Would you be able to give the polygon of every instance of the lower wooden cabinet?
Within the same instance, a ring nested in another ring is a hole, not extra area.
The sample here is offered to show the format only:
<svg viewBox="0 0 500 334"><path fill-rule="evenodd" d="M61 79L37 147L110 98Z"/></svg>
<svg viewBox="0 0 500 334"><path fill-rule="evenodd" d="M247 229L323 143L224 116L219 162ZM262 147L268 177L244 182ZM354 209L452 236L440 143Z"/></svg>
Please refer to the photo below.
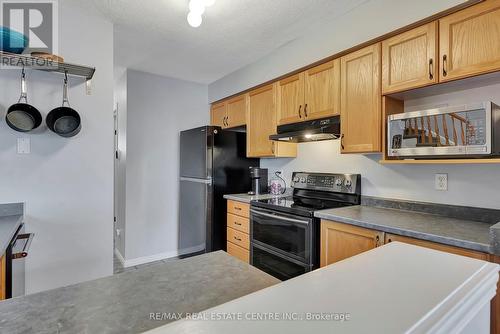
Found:
<svg viewBox="0 0 500 334"><path fill-rule="evenodd" d="M227 253L249 264L250 260L249 250L243 248L228 241L227 246Z"/></svg>
<svg viewBox="0 0 500 334"><path fill-rule="evenodd" d="M355 226L329 221L322 220L321 225L321 246L320 263L321 267L337 262L375 248L383 244L384 238L384 233L377 231Z"/></svg>
<svg viewBox="0 0 500 334"><path fill-rule="evenodd" d="M5 253L0 259L0 300L2 300L6 299L6 258Z"/></svg>

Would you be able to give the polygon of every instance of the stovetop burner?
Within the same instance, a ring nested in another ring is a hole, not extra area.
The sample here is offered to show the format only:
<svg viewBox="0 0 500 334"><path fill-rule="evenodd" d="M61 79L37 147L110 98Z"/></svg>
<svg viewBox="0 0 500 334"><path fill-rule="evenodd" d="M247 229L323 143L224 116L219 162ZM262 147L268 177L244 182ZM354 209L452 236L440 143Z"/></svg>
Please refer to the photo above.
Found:
<svg viewBox="0 0 500 334"><path fill-rule="evenodd" d="M308 173L293 173L292 182L293 192L293 196L252 201L252 206L309 217L313 217L315 211L342 207L360 204L361 188L361 179L360 175L354 174L330 174Z"/></svg>

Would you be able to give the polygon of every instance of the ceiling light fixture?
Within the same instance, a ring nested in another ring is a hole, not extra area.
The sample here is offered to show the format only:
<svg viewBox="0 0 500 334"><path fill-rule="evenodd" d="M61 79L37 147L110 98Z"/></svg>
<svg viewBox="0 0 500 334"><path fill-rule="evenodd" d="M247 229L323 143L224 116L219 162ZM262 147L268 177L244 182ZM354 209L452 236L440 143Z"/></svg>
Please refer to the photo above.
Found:
<svg viewBox="0 0 500 334"><path fill-rule="evenodd" d="M190 26L196 28L200 26L202 22L202 15L205 11L205 8L208 7L212 6L215 2L215 0L190 0L189 5L189 12L187 16L187 20Z"/></svg>

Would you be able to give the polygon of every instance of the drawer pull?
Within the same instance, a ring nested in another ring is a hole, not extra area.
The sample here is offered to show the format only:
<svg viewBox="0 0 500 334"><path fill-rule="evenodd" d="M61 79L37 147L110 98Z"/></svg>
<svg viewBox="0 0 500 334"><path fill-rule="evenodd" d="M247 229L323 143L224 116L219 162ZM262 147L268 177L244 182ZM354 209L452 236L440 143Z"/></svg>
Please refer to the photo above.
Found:
<svg viewBox="0 0 500 334"><path fill-rule="evenodd" d="M235 221L234 224L240 226L242 226L242 224Z"/></svg>
<svg viewBox="0 0 500 334"><path fill-rule="evenodd" d="M241 238L235 237L234 238L234 239L241 242L243 240Z"/></svg>
<svg viewBox="0 0 500 334"><path fill-rule="evenodd" d="M239 207L234 207L235 210L240 211L243 209Z"/></svg>

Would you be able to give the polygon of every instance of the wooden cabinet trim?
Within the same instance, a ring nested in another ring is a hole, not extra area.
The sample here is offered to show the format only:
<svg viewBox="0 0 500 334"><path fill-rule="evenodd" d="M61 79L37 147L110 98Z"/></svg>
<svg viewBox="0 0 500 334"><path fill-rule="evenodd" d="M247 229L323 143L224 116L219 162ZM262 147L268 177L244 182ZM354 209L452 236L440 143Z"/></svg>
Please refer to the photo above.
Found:
<svg viewBox="0 0 500 334"><path fill-rule="evenodd" d="M311 120L329 117L340 114L340 95L341 91L340 82L340 59L336 59L329 62L308 70L304 72L305 83L304 114L306 120Z"/></svg>
<svg viewBox="0 0 500 334"><path fill-rule="evenodd" d="M6 255L4 254L0 259L0 301L5 300L7 296L6 293Z"/></svg>
<svg viewBox="0 0 500 334"><path fill-rule="evenodd" d="M247 94L243 94L228 100L226 110L226 116L227 128L242 126L246 125L247 121L247 104L246 102Z"/></svg>

